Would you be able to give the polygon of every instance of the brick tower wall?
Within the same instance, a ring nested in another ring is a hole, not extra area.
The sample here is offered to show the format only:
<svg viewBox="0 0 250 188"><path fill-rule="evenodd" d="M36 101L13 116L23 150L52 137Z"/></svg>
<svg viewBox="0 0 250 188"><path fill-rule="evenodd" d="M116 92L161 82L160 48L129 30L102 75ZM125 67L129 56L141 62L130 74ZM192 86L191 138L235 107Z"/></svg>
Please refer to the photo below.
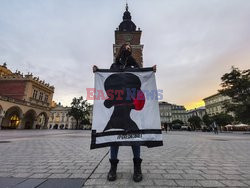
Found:
<svg viewBox="0 0 250 188"><path fill-rule="evenodd" d="M115 31L115 43L113 46L113 52L114 58L116 57L116 53L118 53L119 49L122 45L123 44L127 42L130 43L130 44L132 48L132 55L140 66L143 67L143 52L142 54L143 49L143 45L140 44L141 34L143 32L139 31L128 32L120 31Z"/></svg>

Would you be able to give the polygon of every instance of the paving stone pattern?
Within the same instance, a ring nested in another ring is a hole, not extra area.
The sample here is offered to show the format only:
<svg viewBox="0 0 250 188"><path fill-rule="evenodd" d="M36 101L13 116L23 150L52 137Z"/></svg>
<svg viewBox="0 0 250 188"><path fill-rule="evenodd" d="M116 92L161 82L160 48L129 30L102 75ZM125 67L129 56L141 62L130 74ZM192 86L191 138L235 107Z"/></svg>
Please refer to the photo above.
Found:
<svg viewBox="0 0 250 188"><path fill-rule="evenodd" d="M121 147L119 152L118 177L115 182L107 182L106 177L110 165L108 159L109 159L108 148L104 148L92 150L89 149L90 141L90 131L56 130L33 130L27 131L23 130L9 131L0 130L0 188L11 187L19 188L40 187L38 188L61 187L65 188L72 187L142 187L250 187L250 135L237 133L226 133L215 135L211 133L193 132L163 132L164 143L163 147L150 148L142 147L141 155L143 160L142 166L143 176L143 181L139 183L132 182L133 166L132 159L133 157L131 147Z"/></svg>

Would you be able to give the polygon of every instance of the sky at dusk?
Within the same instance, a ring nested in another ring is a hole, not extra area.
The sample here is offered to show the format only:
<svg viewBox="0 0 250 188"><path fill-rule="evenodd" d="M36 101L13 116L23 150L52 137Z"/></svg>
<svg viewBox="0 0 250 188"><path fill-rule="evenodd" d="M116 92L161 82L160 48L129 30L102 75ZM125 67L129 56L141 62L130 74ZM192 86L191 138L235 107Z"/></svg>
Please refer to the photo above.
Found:
<svg viewBox="0 0 250 188"><path fill-rule="evenodd" d="M131 13L133 22L142 29L142 37L141 42L144 46L143 54L144 66L147 67L156 64L157 68L156 76L158 89L163 89L164 101L185 106L189 108L201 105L202 99L216 93L220 86L220 77L225 73L230 71L231 65L243 69L250 69L250 0L132 0L128 0L129 9ZM18 70L24 73L32 72L36 76L55 86L54 100L66 106L70 104L73 97L86 96L86 88L92 88L95 80L92 71L92 65L96 65L101 68L109 68L113 61L114 31L122 20L122 16L125 9L126 0L12 0L0 0L0 64L7 62L7 67L13 71Z"/></svg>

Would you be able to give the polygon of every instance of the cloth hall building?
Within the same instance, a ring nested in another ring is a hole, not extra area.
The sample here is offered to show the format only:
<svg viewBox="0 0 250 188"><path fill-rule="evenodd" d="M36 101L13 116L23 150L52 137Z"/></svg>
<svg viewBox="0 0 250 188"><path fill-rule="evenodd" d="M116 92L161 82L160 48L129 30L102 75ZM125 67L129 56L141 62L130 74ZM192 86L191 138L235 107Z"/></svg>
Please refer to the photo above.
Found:
<svg viewBox="0 0 250 188"><path fill-rule="evenodd" d="M54 90L54 86L52 86L29 73L25 75L17 71L14 73L8 69L6 63L2 64L4 65L0 65L0 129L48 129L48 121Z"/></svg>

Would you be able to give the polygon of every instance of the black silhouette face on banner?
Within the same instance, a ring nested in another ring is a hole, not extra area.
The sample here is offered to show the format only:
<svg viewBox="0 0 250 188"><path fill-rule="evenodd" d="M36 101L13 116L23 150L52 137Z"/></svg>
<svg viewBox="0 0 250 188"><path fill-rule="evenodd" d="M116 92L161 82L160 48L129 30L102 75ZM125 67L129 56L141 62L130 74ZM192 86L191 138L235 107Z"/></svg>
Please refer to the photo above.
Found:
<svg viewBox="0 0 250 188"><path fill-rule="evenodd" d="M114 105L114 110L104 130L105 131L111 129L123 129L129 131L139 130L139 129L135 122L130 118L130 113L132 109L138 110L142 109L145 103L145 98L143 93L140 88L141 88L141 82L139 78L135 75L131 73L122 73L118 74L112 74L105 80L104 85L105 90L109 98L105 100L104 105L106 108L110 108Z"/></svg>

